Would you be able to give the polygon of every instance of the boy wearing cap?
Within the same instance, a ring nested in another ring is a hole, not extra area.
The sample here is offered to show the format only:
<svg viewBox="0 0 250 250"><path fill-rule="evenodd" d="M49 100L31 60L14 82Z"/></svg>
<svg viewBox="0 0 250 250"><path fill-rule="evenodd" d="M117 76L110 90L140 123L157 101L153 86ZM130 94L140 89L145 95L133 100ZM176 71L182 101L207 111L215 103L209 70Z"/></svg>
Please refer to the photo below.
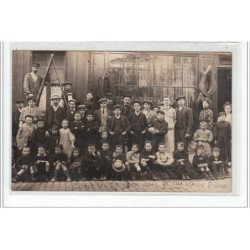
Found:
<svg viewBox="0 0 250 250"><path fill-rule="evenodd" d="M19 128L19 121L22 110L24 107L24 102L23 100L20 100L16 101L16 108L12 115L12 135L15 136L16 136L17 132Z"/></svg>
<svg viewBox="0 0 250 250"><path fill-rule="evenodd" d="M110 110L108 109L107 104L107 99L105 98L101 98L98 102L100 106L100 108L94 112L94 116L99 125L99 133L101 133L105 131L107 131L107 121L111 116L112 114Z"/></svg>
<svg viewBox="0 0 250 250"><path fill-rule="evenodd" d="M71 178L67 167L68 158L66 153L63 153L63 145L61 144L57 144L55 147L54 153L51 158L51 164L53 167L53 177L51 180L51 182L53 182L57 181L58 176L61 170L62 170L67 179L66 180L67 182L71 182Z"/></svg>
<svg viewBox="0 0 250 250"><path fill-rule="evenodd" d="M185 143L185 148L187 148L187 141L190 139L191 135L191 131L193 124L193 113L191 109L186 107L185 106L185 96L178 96L176 99L178 106L175 110L176 111L176 115L175 134L175 141L178 142L180 141Z"/></svg>
<svg viewBox="0 0 250 250"><path fill-rule="evenodd" d="M32 72L25 75L24 80L23 87L24 93L26 97L27 98L31 96L33 96L36 98L42 83L43 79L43 77L38 74L38 70L40 66L40 64L38 63L33 63L32 66Z"/></svg>
<svg viewBox="0 0 250 250"><path fill-rule="evenodd" d="M222 179L223 177L224 163L222 157L220 155L220 149L218 147L214 147L212 153L213 154L209 157L210 163L210 167L212 171L213 176L218 180L218 179Z"/></svg>
<svg viewBox="0 0 250 250"><path fill-rule="evenodd" d="M204 153L204 147L203 145L199 145L196 153L193 159L193 166L196 171L201 174L201 178L204 178L208 180L214 180L214 178L209 168L209 159Z"/></svg>
<svg viewBox="0 0 250 250"><path fill-rule="evenodd" d="M113 107L113 111L114 115L108 120L108 131L110 135L112 144L113 146L118 145L118 144L123 146L124 148L128 138L128 134L130 130L131 127L129 121L127 117L123 115L121 115L121 107L120 105L116 105Z"/></svg>
<svg viewBox="0 0 250 250"><path fill-rule="evenodd" d="M129 115L128 119L130 123L131 129L130 127L129 138L129 149L131 149L131 145L134 144L139 144L140 148L143 148L147 126L147 119L145 115L141 112L141 105L139 101L137 99L135 102L134 100L133 107L134 111Z"/></svg>
<svg viewBox="0 0 250 250"><path fill-rule="evenodd" d="M46 109L45 118L46 129L48 130L53 126L51 125L56 125L58 128L61 127L62 120L66 118L66 114L65 109L64 109L58 105L61 99L61 97L57 95L55 95L51 97L52 105Z"/></svg>
<svg viewBox="0 0 250 250"><path fill-rule="evenodd" d="M70 109L66 111L66 118L69 122L70 123L74 121L74 115L76 111L76 102L78 102L74 99L70 99L68 102L69 108Z"/></svg>
<svg viewBox="0 0 250 250"><path fill-rule="evenodd" d="M165 140L164 136L167 134L168 130L168 125L166 121L164 119L164 115L165 115L164 111L160 110L158 110L157 113L157 119L155 120L150 124L149 123L148 129L147 129L151 136L151 139L154 150L157 150L159 142L160 143L164 143L165 141Z"/></svg>

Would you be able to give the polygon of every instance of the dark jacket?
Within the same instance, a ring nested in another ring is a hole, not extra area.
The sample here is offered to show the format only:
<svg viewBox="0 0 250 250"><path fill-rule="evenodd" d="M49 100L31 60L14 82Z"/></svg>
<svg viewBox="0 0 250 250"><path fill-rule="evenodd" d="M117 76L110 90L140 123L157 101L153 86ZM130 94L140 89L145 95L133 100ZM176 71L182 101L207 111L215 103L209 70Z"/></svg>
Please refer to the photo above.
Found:
<svg viewBox="0 0 250 250"><path fill-rule="evenodd" d="M181 113L179 112L183 112L184 114L184 118L182 122L183 128L185 129L185 133L189 133L190 134L192 129L193 123L193 113L191 109L186 107L183 107L182 111L179 111L179 108L177 108L175 109L176 113L176 117ZM178 124L176 123L175 127L178 128Z"/></svg>
<svg viewBox="0 0 250 250"><path fill-rule="evenodd" d="M123 115L120 116L120 117L123 129L123 133L125 131L128 133L130 131L131 127L129 121L127 117ZM108 121L108 132L112 132L114 131L115 119L116 119L115 116L112 116Z"/></svg>
<svg viewBox="0 0 250 250"><path fill-rule="evenodd" d="M39 145L43 145L46 146L47 142L47 138L45 136L46 131L45 128L37 128L33 131L32 138L32 143L37 146Z"/></svg>
<svg viewBox="0 0 250 250"><path fill-rule="evenodd" d="M95 110L94 115L95 120L100 124L101 124L101 109L97 109L99 110ZM109 110L111 109L107 108L107 116L110 117L114 114Z"/></svg>
<svg viewBox="0 0 250 250"><path fill-rule="evenodd" d="M151 123L150 127L153 127L159 131L160 132L157 134L155 135L160 136L165 136L163 135L167 134L168 130L168 123L164 120L155 120Z"/></svg>
<svg viewBox="0 0 250 250"><path fill-rule="evenodd" d="M68 158L66 153L60 153L58 154L54 153L51 157L51 163L53 164L58 161L61 162L67 163L68 162Z"/></svg>
<svg viewBox="0 0 250 250"><path fill-rule="evenodd" d="M204 155L200 155L196 154L195 155L193 159L193 167L197 169L199 169L198 165L201 164L207 163L209 166L209 160L207 156L203 154Z"/></svg>
<svg viewBox="0 0 250 250"><path fill-rule="evenodd" d="M138 116L137 116L134 112L129 115L128 119L130 123L131 128L130 131L137 132L141 132L145 130L147 126L147 119L145 115L141 112L140 112Z"/></svg>
<svg viewBox="0 0 250 250"><path fill-rule="evenodd" d="M173 166L176 167L174 166L179 166L180 164L180 162L176 162L181 159L185 159L184 163L185 161L189 161L188 154L186 150L181 151L177 150L176 149L173 153L174 162Z"/></svg>
<svg viewBox="0 0 250 250"><path fill-rule="evenodd" d="M46 129L50 129L52 126L53 125L58 125L56 126L61 127L62 120L66 118L66 114L65 110L61 107L59 106L56 112L51 105L50 106L46 111L45 115L45 119Z"/></svg>
<svg viewBox="0 0 250 250"><path fill-rule="evenodd" d="M34 165L34 157L32 155L24 156L22 155L18 157L15 164L15 167L18 169L24 165L31 166L33 163Z"/></svg>
<svg viewBox="0 0 250 250"><path fill-rule="evenodd" d="M74 110L71 114L71 112L72 111L68 110L66 112L66 118L69 122L70 123L74 121L74 116L77 111L78 110Z"/></svg>
<svg viewBox="0 0 250 250"><path fill-rule="evenodd" d="M37 95L41 86L42 80L43 82L43 77L38 74L37 75L37 80L35 83L31 74L31 73L29 73L25 75L23 86L24 91L25 95L32 94L36 97L37 97Z"/></svg>

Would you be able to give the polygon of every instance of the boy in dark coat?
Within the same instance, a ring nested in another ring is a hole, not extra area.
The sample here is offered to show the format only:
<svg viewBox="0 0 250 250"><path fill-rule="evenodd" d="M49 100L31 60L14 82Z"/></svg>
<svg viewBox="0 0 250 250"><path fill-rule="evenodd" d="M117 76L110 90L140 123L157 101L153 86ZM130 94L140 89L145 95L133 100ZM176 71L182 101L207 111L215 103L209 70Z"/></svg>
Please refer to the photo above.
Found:
<svg viewBox="0 0 250 250"><path fill-rule="evenodd" d="M88 144L92 144L96 146L94 147L97 147L97 144L99 136L98 131L99 127L98 122L94 119L94 115L92 111L87 111L86 115L86 119L83 125L85 130L84 131L85 135L84 137L84 141L85 147L84 145L85 150L83 151L86 151L87 147Z"/></svg>
<svg viewBox="0 0 250 250"><path fill-rule="evenodd" d="M108 130L113 147L118 144L123 146L123 148L125 147L126 143L128 140L128 134L130 130L131 127L127 117L123 115L121 115L121 106L119 105L115 105L113 108L114 117L113 115L108 121Z"/></svg>
<svg viewBox="0 0 250 250"><path fill-rule="evenodd" d="M31 150L35 153L37 153L38 147L38 145L46 145L47 141L47 136L46 132L44 119L40 118L39 118L36 123L37 124L37 128L33 131L32 138L33 150Z"/></svg>
<svg viewBox="0 0 250 250"><path fill-rule="evenodd" d="M59 134L58 129L56 125L53 125L51 129L50 128L48 132L47 143L47 152L49 155L50 156L55 153L54 152L55 147L59 142Z"/></svg>
<svg viewBox="0 0 250 250"><path fill-rule="evenodd" d="M83 153L84 147L84 135L85 127L82 121L81 122L81 117L80 113L76 112L74 115L74 120L75 121L71 122L70 127L71 132L74 134L75 138L75 144L74 142L75 147L79 148L81 152L82 153Z"/></svg>
<svg viewBox="0 0 250 250"><path fill-rule="evenodd" d="M66 118L69 122L70 123L74 121L74 116L77 111L76 110L76 102L78 102L74 99L72 99L68 101L69 108L70 109L66 111Z"/></svg>
<svg viewBox="0 0 250 250"><path fill-rule="evenodd" d="M126 161L126 156L124 152L123 154L123 146L121 145L116 145L115 147L115 151L113 154L112 172L112 179L117 180L124 180L126 177L127 179L127 173L125 165Z"/></svg>
<svg viewBox="0 0 250 250"><path fill-rule="evenodd" d="M81 155L80 149L78 148L74 148L72 152L72 154L69 160L70 169L70 173L73 181L78 181L80 178L82 170L83 164L83 157Z"/></svg>
<svg viewBox="0 0 250 250"><path fill-rule="evenodd" d="M102 159L99 152L96 150L96 146L94 144L90 144L88 145L87 146L87 152L84 156L84 164L83 164L87 175L87 179L89 180L94 179L92 180L97 180L101 177L101 173Z"/></svg>
<svg viewBox="0 0 250 250"><path fill-rule="evenodd" d="M100 154L102 161L101 176L100 180L104 180L111 179L111 175L112 161L113 154L111 150L110 151L110 146L109 141L106 141L104 139L101 145Z"/></svg>
<svg viewBox="0 0 250 250"><path fill-rule="evenodd" d="M213 173L214 178L218 180L223 178L224 167L224 163L222 157L220 155L220 149L218 147L214 147L212 151L212 155L209 158L210 164L210 168L212 171L212 175Z"/></svg>
<svg viewBox="0 0 250 250"><path fill-rule="evenodd" d="M57 181L58 176L60 171L62 170L67 179L66 180L67 182L71 182L71 178L68 171L67 166L68 158L66 153L63 153L63 145L61 144L57 144L55 147L55 152L51 157L51 164L54 168L53 179L52 177L51 182L53 182Z"/></svg>
<svg viewBox="0 0 250 250"><path fill-rule="evenodd" d="M40 177L38 178L39 180L41 176L45 171L45 181L48 181L49 179L49 171L50 165L48 155L46 154L46 150L45 146L41 145L38 146L37 154L34 158L34 163L30 168L32 182L37 180L36 177Z"/></svg>
<svg viewBox="0 0 250 250"><path fill-rule="evenodd" d="M196 171L201 174L201 177L206 179L209 180L214 180L214 177L213 177L209 168L209 161L208 157L204 154L204 147L203 145L199 145L196 153L193 159L193 166Z"/></svg>
<svg viewBox="0 0 250 250"><path fill-rule="evenodd" d="M157 113L157 119L152 122L149 126L148 128L148 132L150 133L152 139L151 139L154 150L157 150L158 148L159 143L164 143L165 141L165 137L163 137L167 134L168 130L168 125L166 121L164 119L164 115L165 115L164 111L160 110L158 110Z"/></svg>
<svg viewBox="0 0 250 250"><path fill-rule="evenodd" d="M15 169L18 171L16 175L12 180L12 182L16 183L23 175L29 172L30 168L34 162L34 158L31 154L31 148L26 146L22 148L22 155L17 158L15 165ZM27 179L27 176L25 176L26 178L24 179Z"/></svg>
<svg viewBox="0 0 250 250"><path fill-rule="evenodd" d="M145 137L147 125L147 120L146 116L142 113L141 108L141 103L138 101L134 101L133 105L134 109L134 113L133 111L129 116L128 119L130 123L131 128L129 134L129 150L131 150L131 148L132 144L136 143L139 144L140 148L143 148L145 140Z"/></svg>

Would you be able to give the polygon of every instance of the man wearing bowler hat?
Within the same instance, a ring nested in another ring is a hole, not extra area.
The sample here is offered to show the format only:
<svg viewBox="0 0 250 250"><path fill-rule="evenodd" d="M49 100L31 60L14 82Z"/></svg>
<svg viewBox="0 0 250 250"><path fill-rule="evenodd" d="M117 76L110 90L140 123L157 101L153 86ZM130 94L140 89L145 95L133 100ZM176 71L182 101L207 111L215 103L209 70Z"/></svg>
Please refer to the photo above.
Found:
<svg viewBox="0 0 250 250"><path fill-rule="evenodd" d="M29 73L25 75L24 80L23 86L25 97L27 98L33 95L36 99L43 80L43 77L42 76L38 74L38 70L40 66L40 64L38 63L33 63L32 66L32 72Z"/></svg>
<svg viewBox="0 0 250 250"><path fill-rule="evenodd" d="M176 113L175 135L175 142L185 142L185 148L187 148L187 145L188 141L191 137L191 130L193 123L193 113L191 109L186 107L185 108L185 103L186 97L183 95L176 97L176 100L178 107L175 109Z"/></svg>
<svg viewBox="0 0 250 250"><path fill-rule="evenodd" d="M61 101L61 96L57 95L55 95L50 98L52 102L52 104L46 111L45 116L45 120L46 128L47 130L51 128L52 126L53 125L57 125L55 126L61 127L62 120L66 118L66 114L65 110L61 107L59 105L60 99Z"/></svg>

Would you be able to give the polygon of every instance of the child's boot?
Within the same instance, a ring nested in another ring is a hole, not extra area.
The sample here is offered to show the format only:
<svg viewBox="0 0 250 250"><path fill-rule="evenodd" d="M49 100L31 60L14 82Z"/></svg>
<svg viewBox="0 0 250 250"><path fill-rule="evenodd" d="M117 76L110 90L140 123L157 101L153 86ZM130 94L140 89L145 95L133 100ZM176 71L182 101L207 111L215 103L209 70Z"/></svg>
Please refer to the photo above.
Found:
<svg viewBox="0 0 250 250"><path fill-rule="evenodd" d="M51 182L55 182L57 180L58 170L55 170L55 172L53 178L52 177Z"/></svg>
<svg viewBox="0 0 250 250"><path fill-rule="evenodd" d="M215 179L211 172L209 171L208 170L207 174L210 180L215 180Z"/></svg>
<svg viewBox="0 0 250 250"><path fill-rule="evenodd" d="M17 183L19 178L19 175L16 175L13 179L12 177L12 182L15 183Z"/></svg>
<svg viewBox="0 0 250 250"><path fill-rule="evenodd" d="M32 182L35 182L36 181L35 174L36 173L31 173L31 178Z"/></svg>
<svg viewBox="0 0 250 250"><path fill-rule="evenodd" d="M185 174L185 176L187 180L191 180L190 176L187 174Z"/></svg>

